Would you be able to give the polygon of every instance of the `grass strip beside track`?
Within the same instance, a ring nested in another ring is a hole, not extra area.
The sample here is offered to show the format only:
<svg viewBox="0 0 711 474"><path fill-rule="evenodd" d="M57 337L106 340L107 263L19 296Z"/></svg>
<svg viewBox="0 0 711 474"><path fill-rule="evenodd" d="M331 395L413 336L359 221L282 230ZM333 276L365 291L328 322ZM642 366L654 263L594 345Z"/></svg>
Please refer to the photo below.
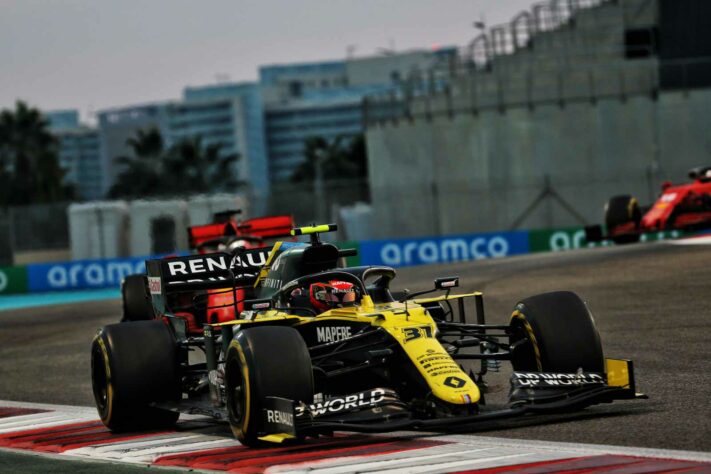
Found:
<svg viewBox="0 0 711 474"><path fill-rule="evenodd" d="M110 462L75 460L65 457L21 453L0 449L0 472L10 472L18 474L35 474L58 473L87 474L99 473L106 474L138 474L147 472L150 466L138 466ZM173 473L183 473L187 471L180 470L150 467L151 471L168 474Z"/></svg>

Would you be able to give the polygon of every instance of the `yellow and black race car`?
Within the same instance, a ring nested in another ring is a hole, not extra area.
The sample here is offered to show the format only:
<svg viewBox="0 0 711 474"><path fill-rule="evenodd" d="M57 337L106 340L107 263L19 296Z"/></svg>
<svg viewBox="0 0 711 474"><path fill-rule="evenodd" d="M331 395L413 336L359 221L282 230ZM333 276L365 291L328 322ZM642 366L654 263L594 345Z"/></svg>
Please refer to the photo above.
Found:
<svg viewBox="0 0 711 474"><path fill-rule="evenodd" d="M97 407L104 425L116 431L166 427L176 422L180 413L202 414L228 421L236 437L246 445L295 440L342 431L381 432L407 429L442 429L491 419L582 408L591 404L644 397L636 392L632 361L604 358L600 338L591 314L581 299L572 292L543 293L519 301L507 325L486 325L482 293L451 294L460 282L456 276L435 279L434 289L411 294L389 290L396 270L379 266L340 267L343 256L353 253L320 241L318 234L335 229L334 224L294 229L294 235L311 235L311 243L279 243L268 249L241 250L233 255L220 253L147 261L147 275L156 320L115 323L100 330L92 346L92 383ZM508 404L494 408L484 403L483 392L486 370L504 360L511 362L513 370ZM239 302L245 307L235 320L215 323L210 315L227 307L233 312ZM466 301L473 301L476 323L466 322ZM212 304L215 292L225 292L219 307ZM204 327L201 334L189 329L197 325ZM438 290L441 296L423 297Z"/></svg>

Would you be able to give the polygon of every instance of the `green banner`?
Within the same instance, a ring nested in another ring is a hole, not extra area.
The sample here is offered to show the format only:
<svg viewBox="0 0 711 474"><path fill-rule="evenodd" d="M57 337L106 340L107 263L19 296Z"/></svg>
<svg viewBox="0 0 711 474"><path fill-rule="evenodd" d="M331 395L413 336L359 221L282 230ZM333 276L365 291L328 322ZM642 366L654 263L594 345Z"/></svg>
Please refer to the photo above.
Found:
<svg viewBox="0 0 711 474"><path fill-rule="evenodd" d="M614 245L609 241L604 241L600 243L588 243L585 238L585 233L584 228L573 227L573 228L546 229L544 230L531 230L529 234L529 243L531 252L556 251L568 250L581 248ZM678 238L687 234L681 231L674 230L672 231L662 231L642 234L640 237L641 242L664 240Z"/></svg>
<svg viewBox="0 0 711 474"><path fill-rule="evenodd" d="M534 230L529 231L529 247L531 252L538 252L557 251L574 249L588 246L585 237L584 229L580 228L562 228L558 229Z"/></svg>
<svg viewBox="0 0 711 474"><path fill-rule="evenodd" d="M642 234L640 240L642 242L643 242L674 239L685 236L692 235L694 232L689 232L677 230L673 230L671 231L662 231Z"/></svg>
<svg viewBox="0 0 711 474"><path fill-rule="evenodd" d="M7 294L26 293L28 288L28 281L27 268L24 266L17 266L15 267L0 267L0 294Z"/></svg>

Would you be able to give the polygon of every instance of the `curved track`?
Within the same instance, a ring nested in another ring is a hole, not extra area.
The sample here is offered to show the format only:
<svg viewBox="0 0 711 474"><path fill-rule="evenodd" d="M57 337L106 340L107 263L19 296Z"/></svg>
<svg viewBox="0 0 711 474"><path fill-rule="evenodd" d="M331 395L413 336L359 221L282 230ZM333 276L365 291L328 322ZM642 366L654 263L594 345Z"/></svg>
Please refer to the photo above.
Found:
<svg viewBox="0 0 711 474"><path fill-rule="evenodd" d="M459 274L464 288L484 291L488 322L506 322L517 299L541 292L563 289L574 290L587 301L596 318L606 355L634 359L638 389L651 396L647 401L617 402L612 405L593 407L578 414L482 425L466 431L502 437L704 451L711 451L711 411L708 396L711 385L711 351L708 340L711 331L711 246L678 246L666 244L640 244L635 246L575 251L559 254L542 254L496 260L404 269L399 272L398 285L414 289L427 288L435 276ZM121 308L117 300L0 312L0 399L76 405L92 405L88 350L93 335L100 326L117 320ZM489 378L491 392L505 391L508 385L508 370Z"/></svg>

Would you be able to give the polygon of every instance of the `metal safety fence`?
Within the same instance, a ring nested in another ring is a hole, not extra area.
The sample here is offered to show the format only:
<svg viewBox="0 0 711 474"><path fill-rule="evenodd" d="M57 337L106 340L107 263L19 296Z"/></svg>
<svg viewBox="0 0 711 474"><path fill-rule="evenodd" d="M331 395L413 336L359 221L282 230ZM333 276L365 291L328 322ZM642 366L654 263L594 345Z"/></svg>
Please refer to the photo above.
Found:
<svg viewBox="0 0 711 474"><path fill-rule="evenodd" d="M39 250L54 250L67 249L69 245L69 227L67 215L68 202L61 203L40 204L10 207L0 209L0 261L4 264L12 263L14 255L18 253Z"/></svg>

